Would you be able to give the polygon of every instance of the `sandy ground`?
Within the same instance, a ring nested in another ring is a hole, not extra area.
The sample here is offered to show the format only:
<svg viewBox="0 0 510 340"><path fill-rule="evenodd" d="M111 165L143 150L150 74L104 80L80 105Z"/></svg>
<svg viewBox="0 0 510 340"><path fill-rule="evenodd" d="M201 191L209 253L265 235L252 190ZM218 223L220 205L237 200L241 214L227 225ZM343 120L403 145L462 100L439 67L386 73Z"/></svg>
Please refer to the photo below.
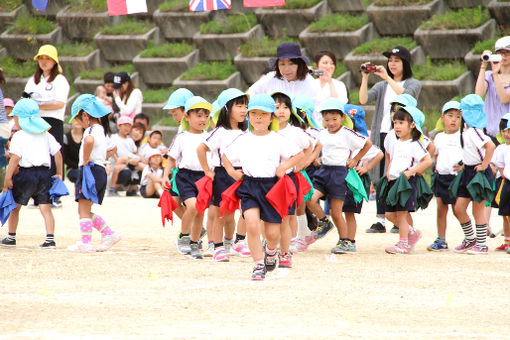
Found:
<svg viewBox="0 0 510 340"><path fill-rule="evenodd" d="M509 338L509 305L510 255L493 251L504 238L489 239L490 253L487 257L456 254L452 252L430 253L424 248L435 239L435 205L415 215L416 226L425 232L413 255L386 255L383 248L396 242L398 236L394 234L367 234L363 231L373 223L375 204L370 202L359 217L358 250L356 254L331 256L329 251L337 239L336 231L316 243L307 252L294 255L294 269L270 272L264 282L250 282L252 260L235 257L228 263L213 263L209 260L196 261L176 253L175 241L180 223L162 228L156 200L120 197L106 197L104 203L96 209L124 239L107 253L83 254L68 253L64 249L79 239L77 204L69 197L65 197L63 208L53 210L57 223L56 239L58 251L43 251L36 248L44 239L43 223L38 210L24 208L21 213L16 249L0 249L2 261L2 274L0 278L0 339L171 339L198 338L213 339L236 338L256 339L267 338L326 339L341 338L380 339L400 337L450 339L462 338L485 339ZM461 229L451 215L447 236L451 249L462 240ZM496 217L492 224L500 227L501 221ZM5 226L0 233L3 238L8 233ZM93 239L98 244L100 237L96 232Z"/></svg>

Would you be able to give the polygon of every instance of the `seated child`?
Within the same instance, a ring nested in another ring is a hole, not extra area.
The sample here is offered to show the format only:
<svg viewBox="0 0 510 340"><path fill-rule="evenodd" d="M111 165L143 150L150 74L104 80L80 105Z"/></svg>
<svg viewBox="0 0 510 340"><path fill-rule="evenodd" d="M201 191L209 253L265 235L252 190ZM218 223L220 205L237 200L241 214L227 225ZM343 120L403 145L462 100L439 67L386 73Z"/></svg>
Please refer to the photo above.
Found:
<svg viewBox="0 0 510 340"><path fill-rule="evenodd" d="M144 169L142 173L141 180L140 185L141 183L140 192L143 198L160 198L163 192L162 186L164 185L162 162L162 157L160 152L156 149L157 150L151 150L147 155L148 165Z"/></svg>

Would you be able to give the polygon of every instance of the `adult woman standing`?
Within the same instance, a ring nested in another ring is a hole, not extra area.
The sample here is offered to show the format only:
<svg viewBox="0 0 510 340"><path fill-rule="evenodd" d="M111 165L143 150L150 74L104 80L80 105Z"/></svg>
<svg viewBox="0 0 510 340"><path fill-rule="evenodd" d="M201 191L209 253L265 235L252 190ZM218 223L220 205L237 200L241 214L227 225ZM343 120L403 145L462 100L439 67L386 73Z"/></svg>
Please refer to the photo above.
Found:
<svg viewBox="0 0 510 340"><path fill-rule="evenodd" d="M491 62L491 71L485 71L489 62L482 61L479 73L475 87L475 93L481 97L486 95L485 100L484 109L487 115L487 122L486 133L493 141L497 145L499 144L496 138L499 130L499 123L502 116L510 111L510 35L497 40L495 44L495 52L502 57L501 61L498 63ZM484 51L483 54L491 52L489 51Z"/></svg>
<svg viewBox="0 0 510 340"><path fill-rule="evenodd" d="M143 98L141 90L135 87L131 80L130 75L126 72L120 72L114 76L114 80L113 87L115 90L113 93L116 104L120 110L120 116L128 116L133 119L135 115L142 112L142 106Z"/></svg>
<svg viewBox="0 0 510 340"><path fill-rule="evenodd" d="M39 114L51 127L49 132L57 141L61 145L63 145L64 123L63 123L70 86L63 74L62 68L59 63L57 49L52 45L42 45L34 59L37 63L34 76L29 79L25 87L25 92L30 94L31 98L37 102L39 106ZM52 161L51 173L55 175L56 171L55 162Z"/></svg>
<svg viewBox="0 0 510 340"><path fill-rule="evenodd" d="M362 80L359 93L359 101L363 105L369 102L376 101L375 110L371 126L371 139L373 144L379 146L384 154L384 140L387 134L391 129L390 104L396 96L403 93L407 93L417 99L421 90L421 83L412 77L411 60L411 54L405 47L397 46L391 50L383 53L388 59L386 67L380 65L376 66L375 75L382 79L378 82L368 91L368 81L369 73L362 72ZM385 232L385 224L384 213L382 205L378 201L377 210L378 222L372 225L368 232ZM371 178L375 181L384 175L385 166L382 162L371 171ZM361 66L369 64L370 63L366 63Z"/></svg>
<svg viewBox="0 0 510 340"><path fill-rule="evenodd" d="M337 59L333 52L327 50L323 50L316 54L314 58L314 68L323 72L315 81L319 89L318 96L318 102L320 103L330 97L337 98L345 104L348 102L348 95L346 87L343 82L333 78L333 75L336 69Z"/></svg>

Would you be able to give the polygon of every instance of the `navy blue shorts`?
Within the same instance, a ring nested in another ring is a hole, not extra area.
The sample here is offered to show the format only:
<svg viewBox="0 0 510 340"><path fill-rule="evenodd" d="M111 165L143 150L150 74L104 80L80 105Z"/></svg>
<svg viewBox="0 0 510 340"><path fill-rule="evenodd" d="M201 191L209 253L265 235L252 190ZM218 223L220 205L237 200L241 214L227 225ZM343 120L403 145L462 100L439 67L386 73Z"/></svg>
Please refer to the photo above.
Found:
<svg viewBox="0 0 510 340"><path fill-rule="evenodd" d="M503 178L504 177L500 177L495 180L495 192L494 196L496 196L500 188ZM491 207L495 208L499 208L499 206L494 199L491 203ZM504 181L507 182L507 180Z"/></svg>
<svg viewBox="0 0 510 340"><path fill-rule="evenodd" d="M347 186L346 194L344 202L342 211L344 212L355 213L360 214L363 204L363 199L361 202L357 203L355 202L352 190L350 190Z"/></svg>
<svg viewBox="0 0 510 340"><path fill-rule="evenodd" d="M211 198L211 204L219 208L220 203L222 199L221 194L233 184L236 182L227 172L224 167L215 167L214 169L215 175L213 183L213 194ZM240 169L239 167L235 169Z"/></svg>
<svg viewBox="0 0 510 340"><path fill-rule="evenodd" d="M107 176L105 168L99 165L94 165L91 169L92 174L95 180L95 184L98 200L98 204L102 204L103 199L104 197L107 184ZM81 189L82 185L83 173L83 166L80 166L80 172L75 184L75 201L78 201L80 199L87 199L82 193Z"/></svg>
<svg viewBox="0 0 510 340"><path fill-rule="evenodd" d="M501 193L500 200L499 209L498 214L501 216L510 216L510 181L506 179L505 179Z"/></svg>
<svg viewBox="0 0 510 340"><path fill-rule="evenodd" d="M386 212L390 212L405 211L412 212L416 211L417 203L417 186L416 182L417 182L416 176L413 176L408 179L410 185L411 185L413 190L411 195L408 200L404 207L399 204L392 206L388 205L384 202L385 206L385 210ZM390 184L389 185L388 189L389 191L396 182L396 180L393 180L388 183Z"/></svg>
<svg viewBox="0 0 510 340"><path fill-rule="evenodd" d="M346 195L347 187L345 180L348 171L347 167L343 166L330 166L324 165L315 172L313 180L313 184L314 188L330 198L331 199L336 199L345 200Z"/></svg>
<svg viewBox="0 0 510 340"><path fill-rule="evenodd" d="M190 198L197 197L198 193L198 190L195 184L195 182L199 180L205 176L204 171L195 171L187 169L181 168L178 172L176 176L176 180L177 188L179 192L179 196L182 202Z"/></svg>
<svg viewBox="0 0 510 340"><path fill-rule="evenodd" d="M290 205L288 212L289 210L289 215L295 215L296 209L297 208L296 206L297 202L295 200L291 206ZM287 174L292 180L296 188L296 192L298 192L297 181L296 181L294 172L291 172Z"/></svg>
<svg viewBox="0 0 510 340"><path fill-rule="evenodd" d="M474 169L475 166L469 166L465 165L460 182L458 190L457 197L461 197L468 198L472 200L472 198L467 188L467 186L477 173ZM493 183L494 179L491 168L489 166L484 172L485 175L489 183Z"/></svg>
<svg viewBox="0 0 510 340"><path fill-rule="evenodd" d="M145 185L141 185L140 188L140 192L142 196L142 197L147 198L159 198L159 197L156 193L155 191L152 195L153 196L147 196L146 189L147 186Z"/></svg>
<svg viewBox="0 0 510 340"><path fill-rule="evenodd" d="M320 168L313 165L313 163L309 165L305 170L311 181L312 179L312 182L315 175L315 174Z"/></svg>
<svg viewBox="0 0 510 340"><path fill-rule="evenodd" d="M250 177L245 175L241 184L236 193L241 199L241 208L244 214L247 209L258 207L260 210L260 219L269 223L281 223L282 220L279 214L269 202L265 196L272 188L278 179L277 177L259 178Z"/></svg>
<svg viewBox="0 0 510 340"><path fill-rule="evenodd" d="M448 189L453 180L455 179L456 175L446 175L436 174L435 178L433 191L435 196L442 200L443 204L448 205L452 205L456 203L456 197L452 199L449 195Z"/></svg>
<svg viewBox="0 0 510 340"><path fill-rule="evenodd" d="M40 167L34 167L26 168L20 167L19 172L13 176L12 180L13 182L13 187L12 192L15 202L22 205L27 205L30 198L34 198L34 205L43 204L50 204L51 202L49 191L52 185L51 172L49 167L38 166Z"/></svg>

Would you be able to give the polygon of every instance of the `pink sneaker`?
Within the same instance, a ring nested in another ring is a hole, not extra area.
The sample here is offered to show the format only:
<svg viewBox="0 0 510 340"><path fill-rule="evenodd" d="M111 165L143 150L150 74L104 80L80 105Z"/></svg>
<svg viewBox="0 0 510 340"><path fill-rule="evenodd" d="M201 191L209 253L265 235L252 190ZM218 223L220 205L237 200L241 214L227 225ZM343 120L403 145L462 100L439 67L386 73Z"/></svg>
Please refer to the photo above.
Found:
<svg viewBox="0 0 510 340"><path fill-rule="evenodd" d="M231 253L232 251L232 250L238 255L242 257L247 257L251 256L251 253L249 249L245 240L241 240L239 241L234 243L231 248Z"/></svg>
<svg viewBox="0 0 510 340"><path fill-rule="evenodd" d="M475 246L466 252L467 254L474 255L488 255L488 247L486 246L481 246L477 245Z"/></svg>
<svg viewBox="0 0 510 340"><path fill-rule="evenodd" d="M308 247L308 242L307 244L306 240L297 239L297 248L298 252L304 252L306 251Z"/></svg>
<svg viewBox="0 0 510 340"><path fill-rule="evenodd" d="M218 262L229 262L229 255L226 253L224 245L220 247L216 248L213 255L213 261Z"/></svg>
<svg viewBox="0 0 510 340"><path fill-rule="evenodd" d="M68 247L67 250L73 252L87 253L91 253L96 251L92 243L89 243L85 244L80 241L77 242L77 243L73 245Z"/></svg>
<svg viewBox="0 0 510 340"><path fill-rule="evenodd" d="M308 246L316 242L317 238L316 240L314 236L315 235L315 231L312 231L312 234L309 236L305 236L305 242L307 242Z"/></svg>
<svg viewBox="0 0 510 340"><path fill-rule="evenodd" d="M399 241L393 246L388 247L385 249L386 253L391 254L409 254L411 250L411 247L407 244L406 246L403 242Z"/></svg>
<svg viewBox="0 0 510 340"><path fill-rule="evenodd" d="M105 236L102 236L102 240L100 245L98 246L97 251L100 252L106 251L108 250L122 239L121 235L115 232L113 234Z"/></svg>
<svg viewBox="0 0 510 340"><path fill-rule="evenodd" d="M293 254L294 254L298 252L297 238L293 238L292 240L291 238L291 242L289 247L289 251Z"/></svg>
<svg viewBox="0 0 510 340"><path fill-rule="evenodd" d="M281 268L292 268L292 255L289 251L288 253L279 253L278 258L279 256L279 261L278 267Z"/></svg>
<svg viewBox="0 0 510 340"><path fill-rule="evenodd" d="M476 246L476 239L470 240L464 239L461 244L454 249L454 252L459 253L463 253L467 251Z"/></svg>
<svg viewBox="0 0 510 340"><path fill-rule="evenodd" d="M414 249L415 246L422 236L422 232L420 230L413 228L411 231L411 228L408 234L408 242L411 249L411 250Z"/></svg>

